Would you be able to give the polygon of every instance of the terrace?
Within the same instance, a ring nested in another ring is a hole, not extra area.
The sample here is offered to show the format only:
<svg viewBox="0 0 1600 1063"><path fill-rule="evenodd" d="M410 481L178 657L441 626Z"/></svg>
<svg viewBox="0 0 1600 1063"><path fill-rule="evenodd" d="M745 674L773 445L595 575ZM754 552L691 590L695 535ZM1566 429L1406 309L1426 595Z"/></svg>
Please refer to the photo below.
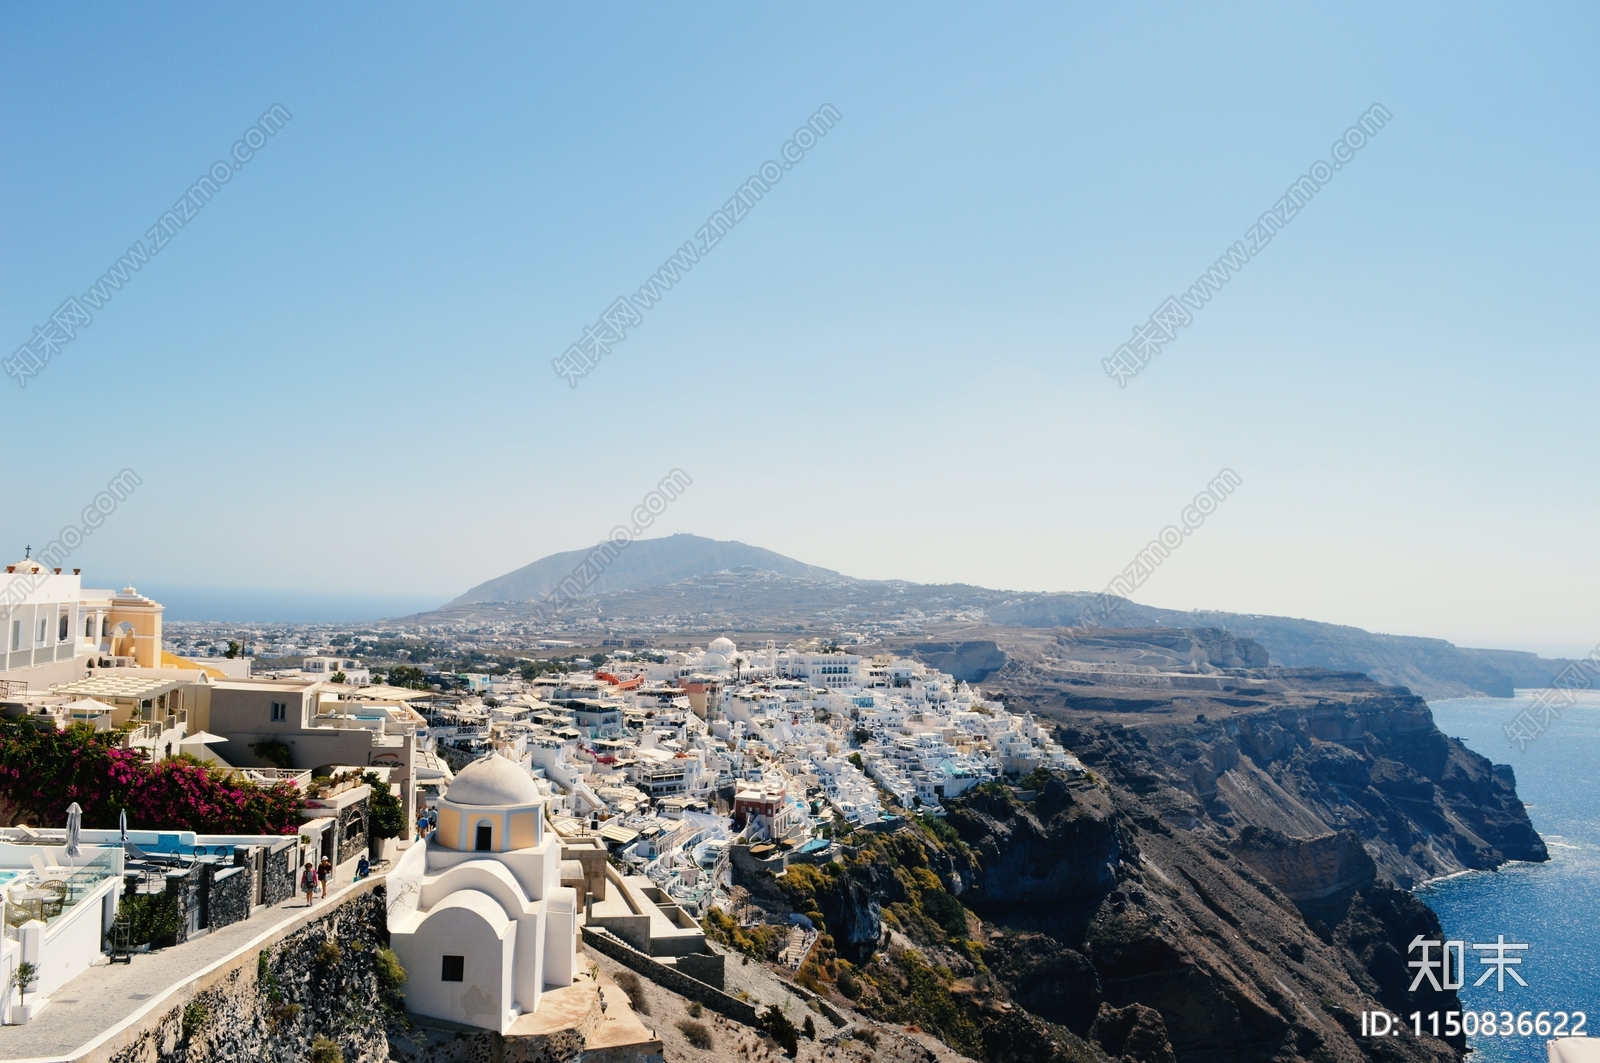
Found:
<svg viewBox="0 0 1600 1063"><path fill-rule="evenodd" d="M0 1017L8 1021L27 1021L47 1003L51 992L101 959L104 938L112 923L123 886L124 853L117 848L83 845L77 857L68 857L66 848L38 835L20 842L0 841L0 909L3 913L3 934L0 938L0 978L7 982L23 960L35 964L38 974L29 1005L13 1004L9 994L0 1005Z"/></svg>

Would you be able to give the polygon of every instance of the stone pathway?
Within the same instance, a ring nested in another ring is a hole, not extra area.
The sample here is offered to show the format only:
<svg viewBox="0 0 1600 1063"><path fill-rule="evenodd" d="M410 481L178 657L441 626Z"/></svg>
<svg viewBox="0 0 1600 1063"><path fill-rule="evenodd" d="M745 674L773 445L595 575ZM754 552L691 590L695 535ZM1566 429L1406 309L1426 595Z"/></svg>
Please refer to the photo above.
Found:
<svg viewBox="0 0 1600 1063"><path fill-rule="evenodd" d="M106 964L95 966L57 989L51 996L49 1006L28 1025L0 1027L0 1060L67 1059L107 1030L118 1025L155 998L283 924L290 923L308 911L301 894L279 905L259 910L249 918L179 946L134 955L130 964ZM336 885L326 900L319 899L312 908L324 908L333 904L355 884L348 881ZM382 877L375 873L367 882Z"/></svg>

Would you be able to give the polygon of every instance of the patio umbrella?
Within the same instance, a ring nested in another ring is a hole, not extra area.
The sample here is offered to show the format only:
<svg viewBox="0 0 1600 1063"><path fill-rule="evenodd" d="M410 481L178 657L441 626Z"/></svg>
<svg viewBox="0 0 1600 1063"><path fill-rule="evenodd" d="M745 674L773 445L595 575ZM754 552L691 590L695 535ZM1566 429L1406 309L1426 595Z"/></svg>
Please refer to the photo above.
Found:
<svg viewBox="0 0 1600 1063"><path fill-rule="evenodd" d="M120 841L125 845L127 842L127 818L125 809L119 810L119 823Z"/></svg>
<svg viewBox="0 0 1600 1063"><path fill-rule="evenodd" d="M66 824L66 853L71 859L79 856L82 810L76 801L68 805Z"/></svg>

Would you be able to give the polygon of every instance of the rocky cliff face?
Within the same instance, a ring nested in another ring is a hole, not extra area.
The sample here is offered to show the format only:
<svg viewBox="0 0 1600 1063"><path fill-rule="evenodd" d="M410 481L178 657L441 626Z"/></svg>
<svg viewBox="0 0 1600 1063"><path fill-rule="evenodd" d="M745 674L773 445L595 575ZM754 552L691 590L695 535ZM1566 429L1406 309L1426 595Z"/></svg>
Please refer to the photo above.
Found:
<svg viewBox="0 0 1600 1063"><path fill-rule="evenodd" d="M1220 833L1172 822L1198 813L1196 807L1142 778L1132 786L1050 783L1032 804L989 794L952 808L949 821L975 849L981 866L960 899L994 926L985 958L1014 1002L1121 1057L1140 1061L1454 1059L1462 1045L1429 1040L1390 1045L1360 1039L1360 1012L1382 1007L1396 1013L1457 1007L1453 994L1408 994L1403 948L1416 933L1438 935L1437 919L1409 894L1379 881L1376 865L1352 835L1329 835L1301 844L1256 832L1234 849Z"/></svg>
<svg viewBox="0 0 1600 1063"><path fill-rule="evenodd" d="M173 1009L110 1056L110 1063L191 1063L202 1060L261 1060L285 1063L309 1059L319 1038L337 1047L346 1063L374 1063L391 1058L390 1034L399 1026L400 1000L379 952L387 945L382 887L334 903L324 915L262 953L255 963L241 965L195 994L188 1004Z"/></svg>
<svg viewBox="0 0 1600 1063"><path fill-rule="evenodd" d="M1059 736L1095 773L1092 781L1055 779L1029 803L1004 788L990 786L950 805L948 820L971 850L973 866L951 886L991 926L984 956L1009 999L1048 1023L1058 1024L1112 1056L1141 1061L1456 1059L1465 1045L1457 1040L1361 1038L1360 1012L1381 1008L1397 1014L1459 1008L1453 993L1408 992L1407 945L1415 935L1440 936L1437 917L1405 889L1429 877L1547 856L1515 793L1512 776L1436 730L1426 703L1402 691L1320 674L1297 684L1291 707L1132 726L1102 718L1060 728Z"/></svg>
<svg viewBox="0 0 1600 1063"><path fill-rule="evenodd" d="M1403 888L1462 870L1495 868L1507 860L1545 860L1548 855L1516 795L1509 768L1500 768L1438 731L1425 702L1402 691L1376 687L1341 698L1319 696L1309 705L1180 724L1156 724L1131 730L1109 725L1064 728L1063 737L1089 763L1137 788L1168 787L1163 813L1174 825L1212 828L1233 842L1250 826L1300 840L1352 831L1387 880ZM1307 859L1332 858L1325 842L1321 850L1305 852Z"/></svg>
<svg viewBox="0 0 1600 1063"><path fill-rule="evenodd" d="M857 1005L883 1019L920 1025L986 1063L1288 1061L1459 1061L1463 1039L1363 1038L1361 1012L1459 1011L1455 993L1410 992L1407 946L1415 936L1440 937L1436 916L1406 890L1429 877L1546 855L1519 802L1511 775L1438 732L1422 700L1344 673L1239 673L1237 693L1107 696L1121 711L1065 715L1057 736L1091 768L1089 776L1055 777L1028 795L1015 786L988 784L947 803L945 821L910 825L795 883L794 871L767 890L824 921Z"/></svg>

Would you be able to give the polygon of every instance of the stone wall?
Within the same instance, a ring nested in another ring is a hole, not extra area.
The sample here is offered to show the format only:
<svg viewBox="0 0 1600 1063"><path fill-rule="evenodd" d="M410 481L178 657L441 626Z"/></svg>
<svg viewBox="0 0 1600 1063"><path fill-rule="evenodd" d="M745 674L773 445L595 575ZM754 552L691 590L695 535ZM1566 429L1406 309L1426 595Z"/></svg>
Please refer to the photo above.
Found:
<svg viewBox="0 0 1600 1063"><path fill-rule="evenodd" d="M177 933L172 943L179 944L186 942L192 933L202 928L202 875L197 866L167 872L165 878L165 894L174 900L177 906L179 918Z"/></svg>
<svg viewBox="0 0 1600 1063"><path fill-rule="evenodd" d="M353 803L339 810L337 821L337 862L341 863L354 858L369 847L368 831L370 799L364 799Z"/></svg>
<svg viewBox="0 0 1600 1063"><path fill-rule="evenodd" d="M582 930L583 943L673 992L692 1000L735 1021L753 1027L757 1026L757 1011L753 1006L635 949L605 930L584 926Z"/></svg>
<svg viewBox="0 0 1600 1063"><path fill-rule="evenodd" d="M265 872L262 889L264 905L274 906L293 896L297 889L297 877L301 846L291 839L291 843L276 852L269 851L265 857Z"/></svg>
<svg viewBox="0 0 1600 1063"><path fill-rule="evenodd" d="M675 957L672 964L678 970L719 990L725 989L725 974L726 956L722 954L696 953Z"/></svg>
<svg viewBox="0 0 1600 1063"><path fill-rule="evenodd" d="M193 1063L236 1060L300 1063L310 1057L312 1039L319 1034L337 1042L347 1063L379 1063L390 1058L389 1029L401 1015L377 976L377 950L386 944L384 891L381 884L342 900L253 959L247 957L203 986L185 1003L179 1003L151 1021L106 1058L107 1063ZM229 882L250 880L243 872L222 879L224 890ZM338 946L337 953L325 946L329 941Z"/></svg>
<svg viewBox="0 0 1600 1063"><path fill-rule="evenodd" d="M209 926L214 929L242 921L250 915L254 881L252 869L249 865L237 865L218 869L211 877L207 903Z"/></svg>

